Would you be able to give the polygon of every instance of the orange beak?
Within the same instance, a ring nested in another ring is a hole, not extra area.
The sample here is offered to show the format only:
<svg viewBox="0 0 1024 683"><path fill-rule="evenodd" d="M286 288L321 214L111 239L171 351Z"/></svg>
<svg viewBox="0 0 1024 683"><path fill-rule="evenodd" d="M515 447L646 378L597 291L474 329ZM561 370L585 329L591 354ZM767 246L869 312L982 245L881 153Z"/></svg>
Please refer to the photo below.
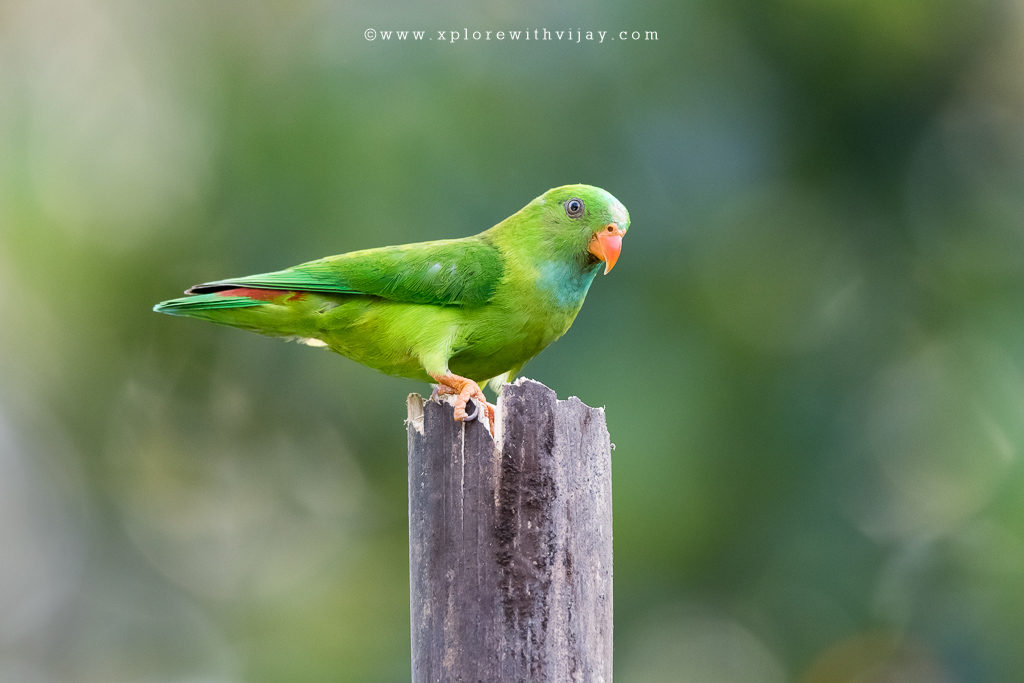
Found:
<svg viewBox="0 0 1024 683"><path fill-rule="evenodd" d="M620 253L623 233L615 223L611 223L598 230L591 239L587 250L605 264L604 274L609 273L616 263Z"/></svg>

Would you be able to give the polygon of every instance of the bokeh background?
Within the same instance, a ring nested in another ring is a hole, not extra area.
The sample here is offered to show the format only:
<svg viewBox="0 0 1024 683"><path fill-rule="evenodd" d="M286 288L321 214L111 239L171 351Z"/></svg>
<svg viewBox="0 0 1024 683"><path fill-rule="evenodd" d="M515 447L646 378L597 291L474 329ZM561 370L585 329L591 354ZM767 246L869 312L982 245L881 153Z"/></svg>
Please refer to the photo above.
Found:
<svg viewBox="0 0 1024 683"><path fill-rule="evenodd" d="M606 409L614 442L616 674L619 681L712 683L1020 681L1024 667L1024 3L998 0L665 0L640 6L609 2L362 6L348 1L139 3L128 0L17 0L0 5L0 680L20 683L153 681L402 681L409 675L404 397L424 385L383 376L329 353L149 311L193 282L268 270L355 248L477 233L552 186L580 181L606 187L631 210L632 226L616 271L597 280L570 334L527 366L525 374ZM403 43L362 37L368 29L560 29L657 31L657 41Z"/></svg>

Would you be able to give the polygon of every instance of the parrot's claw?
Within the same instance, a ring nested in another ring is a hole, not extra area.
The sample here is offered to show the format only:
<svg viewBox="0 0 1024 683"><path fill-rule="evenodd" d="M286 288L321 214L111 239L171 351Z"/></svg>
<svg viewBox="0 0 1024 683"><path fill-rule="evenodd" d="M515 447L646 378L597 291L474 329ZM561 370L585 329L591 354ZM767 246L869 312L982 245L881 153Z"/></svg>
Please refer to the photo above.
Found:
<svg viewBox="0 0 1024 683"><path fill-rule="evenodd" d="M483 417L486 416L489 428L492 434L494 434L496 410L497 407L483 399L471 398L463 405L461 406L458 398L455 405L455 420L466 422L477 421L483 421ZM466 410L471 406L472 412Z"/></svg>
<svg viewBox="0 0 1024 683"><path fill-rule="evenodd" d="M481 409L476 405L477 400L483 407L482 412L487 415L489 426L492 433L494 432L496 411L494 406L488 403L481 389L475 381L450 373L446 373L442 375L431 375L439 383L432 394L432 398L444 395L457 395L454 407L454 420L464 422L480 419ZM467 413L467 406L471 400L474 401L472 414Z"/></svg>
<svg viewBox="0 0 1024 683"><path fill-rule="evenodd" d="M481 410L476 399L471 399L467 403L467 407L472 405L472 414L467 409L464 421L469 422L476 420L481 420L483 414L487 414L492 432L494 427L494 421L496 413L496 406L483 400L482 404L487 408Z"/></svg>
<svg viewBox="0 0 1024 683"><path fill-rule="evenodd" d="M441 396L454 395L458 396L459 391L449 386L442 384L435 384L433 388L430 399L432 400L439 401Z"/></svg>

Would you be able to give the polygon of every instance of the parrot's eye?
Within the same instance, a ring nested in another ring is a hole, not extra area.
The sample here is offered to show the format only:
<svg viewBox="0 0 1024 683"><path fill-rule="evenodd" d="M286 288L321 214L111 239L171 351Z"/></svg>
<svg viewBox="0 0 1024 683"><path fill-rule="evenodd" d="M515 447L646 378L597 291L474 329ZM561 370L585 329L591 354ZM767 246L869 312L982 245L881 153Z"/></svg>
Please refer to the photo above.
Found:
<svg viewBox="0 0 1024 683"><path fill-rule="evenodd" d="M581 199L573 198L566 202L564 206L567 215L571 218L578 218L583 215L584 209L584 203Z"/></svg>

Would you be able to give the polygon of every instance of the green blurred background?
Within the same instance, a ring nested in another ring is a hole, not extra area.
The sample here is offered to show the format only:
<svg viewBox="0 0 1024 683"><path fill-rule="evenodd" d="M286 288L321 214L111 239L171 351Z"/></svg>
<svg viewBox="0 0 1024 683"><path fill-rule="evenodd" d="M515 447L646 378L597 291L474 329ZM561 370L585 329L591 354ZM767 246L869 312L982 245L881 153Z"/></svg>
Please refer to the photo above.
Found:
<svg viewBox="0 0 1024 683"><path fill-rule="evenodd" d="M665 0L640 7L610 2L365 7L342 2L133 2L129 0L17 0L0 5L0 680L30 683L150 681L402 681L409 670L404 396L428 387L378 374L335 355L204 323L155 315L149 307L198 281L262 271L356 248L470 234L490 226L551 186L580 181L606 187L629 208L633 223L616 271L597 280L573 329L523 373L606 410L614 443L616 674L619 681L716 683L1021 681L1024 668L1024 3L993 0ZM362 37L368 29L558 29L658 31L657 41L403 43Z"/></svg>

